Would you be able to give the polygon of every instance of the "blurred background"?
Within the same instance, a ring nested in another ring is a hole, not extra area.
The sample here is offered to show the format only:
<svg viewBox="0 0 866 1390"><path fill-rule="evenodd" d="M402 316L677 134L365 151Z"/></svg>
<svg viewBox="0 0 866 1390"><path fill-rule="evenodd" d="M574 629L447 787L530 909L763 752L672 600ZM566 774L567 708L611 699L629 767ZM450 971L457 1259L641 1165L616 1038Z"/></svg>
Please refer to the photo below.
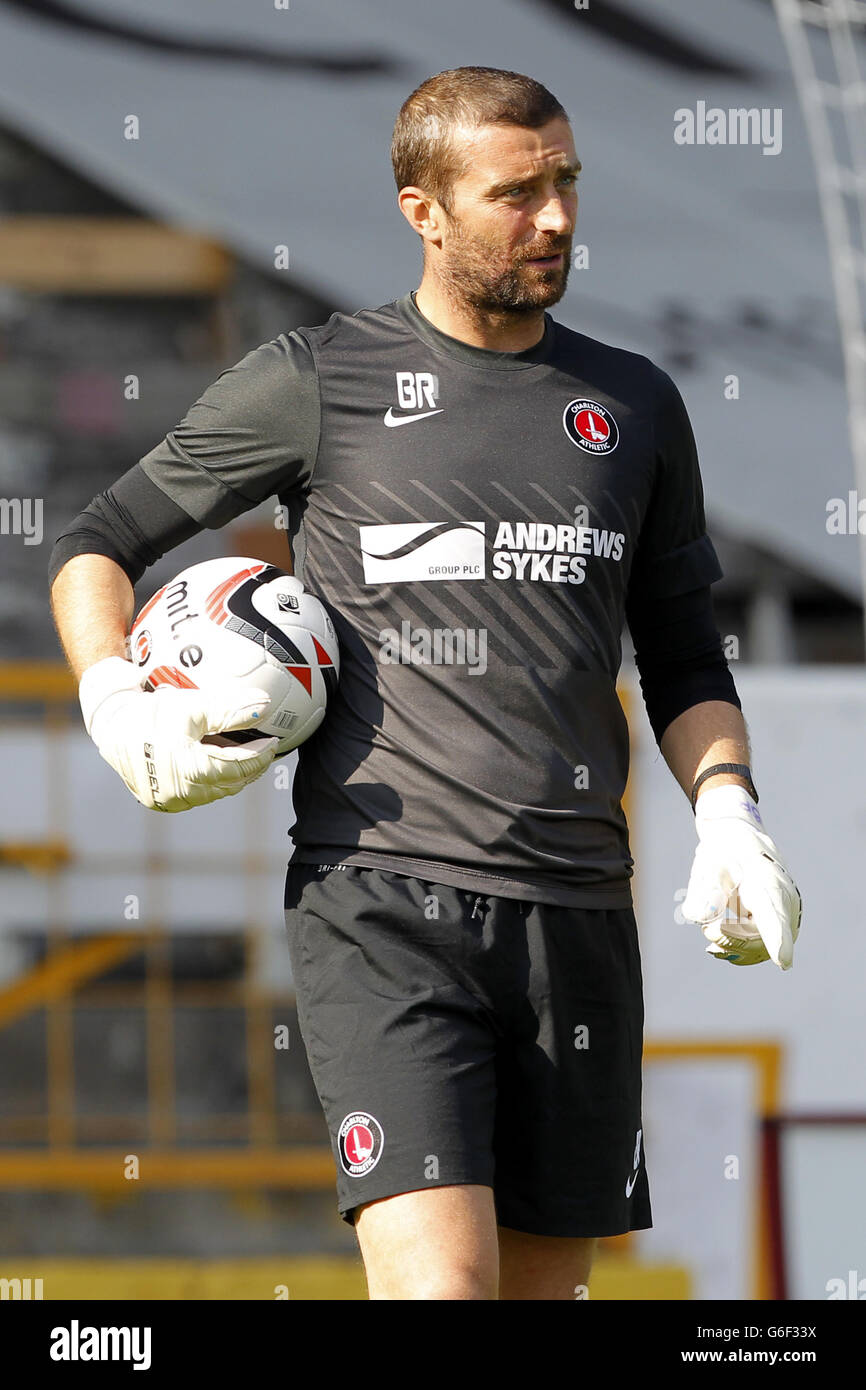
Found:
<svg viewBox="0 0 866 1390"><path fill-rule="evenodd" d="M647 1003L645 1140L656 1224L653 1231L602 1243L593 1298L789 1299L866 1296L866 1107L862 1009L866 922L854 879L866 832L863 546L866 542L866 355L863 335L866 210L866 43L862 0L590 0L438 0L278 0L256 7L212 0L0 0L0 1095L0 1296L58 1298L365 1298L354 1234L337 1216L332 1156L296 1022L282 911L282 883L291 845L291 759L240 796L180 817L148 816L89 743L50 619L46 572L53 541L79 509L160 441L219 372L278 333L388 302L420 283L420 246L399 213L387 149L401 102L427 75L464 63L518 69L543 81L570 112L582 169L574 270L553 316L570 327L650 356L674 376L689 409L701 457L708 525L726 576L714 588L716 614L751 735L763 817L804 894L804 923L794 971L739 971L709 960L679 911L695 846L692 813L659 754L642 706L627 629L619 690L632 730L632 772L627 797ZM149 570L136 590L137 607L183 566L224 553L288 561L272 500L221 531L200 534ZM725 142L706 138L711 111L721 111ZM734 142L731 110L757 112Z"/></svg>

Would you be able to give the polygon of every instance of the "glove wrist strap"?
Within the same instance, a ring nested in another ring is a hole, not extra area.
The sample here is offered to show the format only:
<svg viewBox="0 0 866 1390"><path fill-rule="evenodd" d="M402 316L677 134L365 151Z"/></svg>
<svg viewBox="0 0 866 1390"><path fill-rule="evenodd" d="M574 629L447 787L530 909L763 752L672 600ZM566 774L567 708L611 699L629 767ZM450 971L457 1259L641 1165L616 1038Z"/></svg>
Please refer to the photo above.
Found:
<svg viewBox="0 0 866 1390"><path fill-rule="evenodd" d="M749 792L757 805L759 799L758 794L753 782L749 766L744 764L730 763L719 763L703 770L696 779L691 790L691 803L693 811L696 809L697 793L703 782L711 776L722 772L736 774L747 780Z"/></svg>

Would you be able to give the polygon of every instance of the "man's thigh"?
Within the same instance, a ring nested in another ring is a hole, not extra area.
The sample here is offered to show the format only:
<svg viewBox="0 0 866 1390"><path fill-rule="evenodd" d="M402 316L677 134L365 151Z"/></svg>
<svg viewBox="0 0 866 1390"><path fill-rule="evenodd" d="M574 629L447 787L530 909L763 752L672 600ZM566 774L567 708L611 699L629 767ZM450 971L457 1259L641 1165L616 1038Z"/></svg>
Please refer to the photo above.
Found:
<svg viewBox="0 0 866 1390"><path fill-rule="evenodd" d="M361 1206L356 1213L355 1225L371 1300L572 1300L585 1296L596 1244L595 1239L540 1237L497 1226L492 1188L479 1185L455 1185L397 1195Z"/></svg>
<svg viewBox="0 0 866 1390"><path fill-rule="evenodd" d="M370 1300L494 1300L498 1298L499 1250L492 1188L483 1185L461 1184L404 1193L360 1206L356 1211L355 1228L364 1263Z"/></svg>

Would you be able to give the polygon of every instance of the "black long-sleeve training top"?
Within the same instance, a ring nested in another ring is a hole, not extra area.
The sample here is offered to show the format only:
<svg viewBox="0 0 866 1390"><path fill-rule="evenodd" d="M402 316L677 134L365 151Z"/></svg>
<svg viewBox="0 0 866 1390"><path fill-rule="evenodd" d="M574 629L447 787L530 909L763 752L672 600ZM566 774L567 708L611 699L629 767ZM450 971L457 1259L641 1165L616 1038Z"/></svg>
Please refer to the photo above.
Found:
<svg viewBox="0 0 866 1390"><path fill-rule="evenodd" d="M623 625L628 620L648 713L657 741L677 714L703 700L739 701L713 616L709 586L723 574L706 526L696 446L684 403L672 379L649 359L568 329L546 314L541 342L518 354L478 348L446 335L422 315L411 293L385 305L279 335L221 374L164 440L78 516L54 545L49 578L74 554L96 552L115 558L134 584L158 557L205 527L215 528L273 496L305 586L328 606L342 646L340 686L323 726L300 750L294 786L295 859L388 868L473 891L594 908L630 904L633 863L621 801L629 769L628 729L616 691Z"/></svg>

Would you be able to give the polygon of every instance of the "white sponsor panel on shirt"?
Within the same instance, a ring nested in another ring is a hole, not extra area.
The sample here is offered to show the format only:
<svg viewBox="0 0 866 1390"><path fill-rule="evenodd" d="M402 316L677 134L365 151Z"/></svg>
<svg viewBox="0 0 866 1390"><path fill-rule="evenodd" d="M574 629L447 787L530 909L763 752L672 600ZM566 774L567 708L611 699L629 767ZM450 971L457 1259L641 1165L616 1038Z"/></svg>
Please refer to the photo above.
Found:
<svg viewBox="0 0 866 1390"><path fill-rule="evenodd" d="M425 581L483 579L485 575L485 523L481 521L426 521L360 526L359 531L365 583L376 584Z"/></svg>

